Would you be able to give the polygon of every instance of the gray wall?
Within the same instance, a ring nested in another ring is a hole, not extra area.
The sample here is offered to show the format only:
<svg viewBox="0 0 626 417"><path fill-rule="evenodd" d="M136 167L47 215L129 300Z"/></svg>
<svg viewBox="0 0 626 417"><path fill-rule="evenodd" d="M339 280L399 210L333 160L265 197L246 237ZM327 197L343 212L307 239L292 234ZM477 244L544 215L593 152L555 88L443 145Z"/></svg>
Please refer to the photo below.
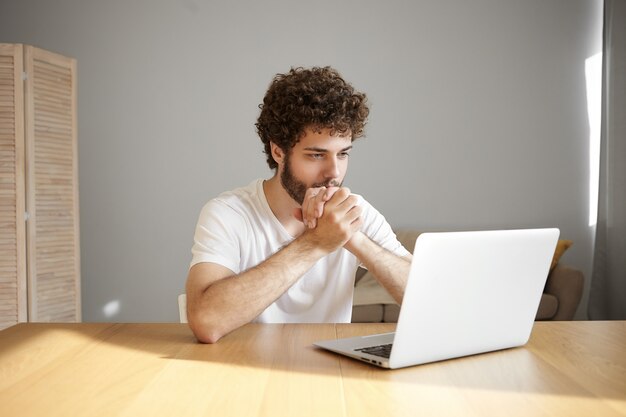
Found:
<svg viewBox="0 0 626 417"><path fill-rule="evenodd" d="M589 226L589 131L585 79L585 59L601 51L601 0L580 0L316 1L125 1L17 0L0 2L0 41L32 44L77 58L79 75L79 148L83 316L85 321L177 321L176 295L184 289L194 226L202 203L224 190L243 185L255 178L271 176L253 127L263 95L273 75L295 66L331 65L371 98L371 116L366 138L358 141L352 155L347 185L370 200L395 227L408 226L426 230L461 230L556 226L575 243L563 260L590 275L594 229ZM578 317L584 317L585 305L580 307Z"/></svg>

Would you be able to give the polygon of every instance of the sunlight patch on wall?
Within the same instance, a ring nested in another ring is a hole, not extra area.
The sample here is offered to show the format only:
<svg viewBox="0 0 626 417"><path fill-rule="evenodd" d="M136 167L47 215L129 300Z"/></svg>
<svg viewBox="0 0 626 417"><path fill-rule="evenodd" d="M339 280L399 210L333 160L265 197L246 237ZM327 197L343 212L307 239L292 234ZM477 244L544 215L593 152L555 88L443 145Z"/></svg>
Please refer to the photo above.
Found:
<svg viewBox="0 0 626 417"><path fill-rule="evenodd" d="M104 305L103 310L105 317L110 318L117 315L119 313L121 304L119 300L113 300Z"/></svg>

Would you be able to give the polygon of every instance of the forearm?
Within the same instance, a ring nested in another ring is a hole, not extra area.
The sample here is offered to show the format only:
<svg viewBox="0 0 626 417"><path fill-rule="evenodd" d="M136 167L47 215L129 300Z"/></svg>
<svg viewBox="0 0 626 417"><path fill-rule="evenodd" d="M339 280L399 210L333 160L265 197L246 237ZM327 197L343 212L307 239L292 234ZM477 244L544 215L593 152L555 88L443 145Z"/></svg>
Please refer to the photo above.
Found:
<svg viewBox="0 0 626 417"><path fill-rule="evenodd" d="M383 248L371 240L363 232L358 232L344 247L354 254L398 303L401 304L409 273L410 267L410 257L406 258L401 257Z"/></svg>
<svg viewBox="0 0 626 417"><path fill-rule="evenodd" d="M290 288L315 262L325 255L325 251L316 246L310 239L304 237L295 240L260 264L237 275L229 276L214 282L205 289L198 301L190 324L199 340L203 342L214 343L222 337L237 328L253 320Z"/></svg>

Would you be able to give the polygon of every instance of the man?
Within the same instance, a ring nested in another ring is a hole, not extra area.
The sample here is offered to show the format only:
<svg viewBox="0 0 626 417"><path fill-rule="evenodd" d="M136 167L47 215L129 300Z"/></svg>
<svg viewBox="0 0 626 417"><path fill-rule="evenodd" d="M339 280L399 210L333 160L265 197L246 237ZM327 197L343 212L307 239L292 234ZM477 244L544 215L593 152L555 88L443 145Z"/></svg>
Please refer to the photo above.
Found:
<svg viewBox="0 0 626 417"><path fill-rule="evenodd" d="M385 218L363 199L342 186L353 140L362 136L368 113L365 95L354 90L334 69L327 67L306 69L298 68L275 77L265 96L256 126L264 146L268 164L276 173L268 180L257 180L245 187L224 193L207 203L201 212L194 237L193 256L186 286L189 325L200 342L214 343L227 333L249 322L349 322L351 317L354 276L359 264L369 269L397 301L401 303L412 255L398 242Z"/></svg>

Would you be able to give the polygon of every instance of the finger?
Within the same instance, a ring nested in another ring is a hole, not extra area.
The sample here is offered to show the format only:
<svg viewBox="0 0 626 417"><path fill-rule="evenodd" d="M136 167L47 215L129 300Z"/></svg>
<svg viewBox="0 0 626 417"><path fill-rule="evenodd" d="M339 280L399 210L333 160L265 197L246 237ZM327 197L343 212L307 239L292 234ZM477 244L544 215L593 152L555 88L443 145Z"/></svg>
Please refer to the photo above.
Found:
<svg viewBox="0 0 626 417"><path fill-rule="evenodd" d="M316 219L320 218L324 212L324 207L327 201L329 201L339 188L340 187L330 187L322 190L315 198L315 208L313 214L313 218Z"/></svg>
<svg viewBox="0 0 626 417"><path fill-rule="evenodd" d="M303 223L309 227L315 227L310 221L316 218L314 214L315 209L315 205L314 201L318 194L322 191L322 187L313 188L307 189L302 206L302 213Z"/></svg>
<svg viewBox="0 0 626 417"><path fill-rule="evenodd" d="M322 186L317 193L312 193L308 202L307 207L305 213L309 228L314 228L317 223L317 218L322 214L320 214L323 209L323 205L321 205L320 200L323 196L325 190Z"/></svg>
<svg viewBox="0 0 626 417"><path fill-rule="evenodd" d="M325 205L339 189L339 187L321 187L321 190L318 195L312 198L312 203L310 203L315 205L312 213L308 221L310 226L308 227L312 228L316 227L317 223L317 219L321 218L324 213L325 209L324 210ZM307 207L313 207L312 204Z"/></svg>
<svg viewBox="0 0 626 417"><path fill-rule="evenodd" d="M316 201L314 203L313 218L317 218L321 217L324 211L324 209L325 201L319 201L316 197ZM324 199L323 195L321 198Z"/></svg>
<svg viewBox="0 0 626 417"><path fill-rule="evenodd" d="M324 194L324 199L323 197L324 202L326 202L330 200L333 196L340 188L341 187L331 187L327 188L325 193Z"/></svg>
<svg viewBox="0 0 626 417"><path fill-rule="evenodd" d="M302 210L301 208L297 208L295 209L294 209L292 214L294 218L295 218L303 223Z"/></svg>
<svg viewBox="0 0 626 417"><path fill-rule="evenodd" d="M354 206L346 213L345 217L346 221L347 221L352 224L352 223L360 218L362 214L363 210L361 206Z"/></svg>
<svg viewBox="0 0 626 417"><path fill-rule="evenodd" d="M329 200L326 204L330 206L337 206L343 202L345 200L351 196L350 190L346 187L341 187L336 190L335 190L331 193L333 194Z"/></svg>
<svg viewBox="0 0 626 417"><path fill-rule="evenodd" d="M335 208L338 212L343 213L347 213L354 208L359 206L359 201L357 197L357 196L352 195L348 195L348 197L339 203Z"/></svg>

